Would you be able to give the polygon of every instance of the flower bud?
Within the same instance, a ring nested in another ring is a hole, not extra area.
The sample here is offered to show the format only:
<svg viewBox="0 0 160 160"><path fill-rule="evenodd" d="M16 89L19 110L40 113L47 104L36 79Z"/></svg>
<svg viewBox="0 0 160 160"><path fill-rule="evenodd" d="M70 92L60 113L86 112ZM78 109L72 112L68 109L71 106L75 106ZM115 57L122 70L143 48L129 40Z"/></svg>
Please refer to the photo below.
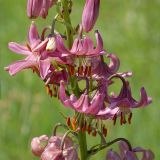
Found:
<svg viewBox="0 0 160 160"><path fill-rule="evenodd" d="M37 18L39 15L42 8L43 2L43 0L28 0L27 5L27 16L30 18Z"/></svg>
<svg viewBox="0 0 160 160"><path fill-rule="evenodd" d="M58 1L56 0L28 0L27 5L27 16L30 18L37 18L39 16L43 17L41 18L46 18L46 17L48 14L49 7L50 8Z"/></svg>
<svg viewBox="0 0 160 160"><path fill-rule="evenodd" d="M83 29L87 32L91 31L94 26L94 24L95 24L99 14L100 0L86 0L85 6L83 12L82 19L82 23Z"/></svg>

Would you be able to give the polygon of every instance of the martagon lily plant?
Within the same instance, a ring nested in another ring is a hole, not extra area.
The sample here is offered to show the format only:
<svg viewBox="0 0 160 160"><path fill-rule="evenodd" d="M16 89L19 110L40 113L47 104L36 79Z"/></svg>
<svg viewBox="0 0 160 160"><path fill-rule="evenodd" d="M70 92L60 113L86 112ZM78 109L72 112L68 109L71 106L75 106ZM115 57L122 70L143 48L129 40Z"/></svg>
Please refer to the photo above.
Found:
<svg viewBox="0 0 160 160"><path fill-rule="evenodd" d="M102 36L98 30L94 30L94 27L99 14L100 0L86 0L85 2L81 22L74 28L70 18L70 14L73 13L72 6L77 1L67 0L28 0L27 5L27 16L31 19L41 18L46 19L50 9L54 8L57 12L53 20L51 27L45 27L40 35L38 32L37 27L34 21L31 22L28 33L28 38L26 44L19 44L15 42L9 42L8 48L14 52L23 56L23 59L17 61L4 68L12 76L25 69L29 69L36 73L43 82L47 89L47 93L52 97L57 97L63 105L63 106L74 112L74 116L64 116L65 122L64 124L56 124L51 136L44 135L33 138L31 142L31 149L33 154L43 160L87 160L92 158L99 151L109 148L105 158L109 160L153 160L154 156L153 152L139 147L132 147L131 143L126 138L119 138L112 140L106 140L107 132L106 121L113 121L113 125L116 125L117 119L121 125L128 123L131 123L133 109L138 108L142 108L148 105L152 102L152 99L148 96L144 87L140 88L140 98L138 101L133 98L129 81L125 79L132 76L132 72L118 72L120 65L120 61L116 54L109 53L104 49ZM86 134L90 136L100 136L101 142L89 148L87 144ZM117 80L121 82L122 86L119 94L115 94L114 92L110 92L110 88ZM116 143L118 143L120 151L118 152L112 150L108 147ZM56 28L56 23L61 23L65 28L65 33L64 33ZM64 134L58 134L56 130L60 127L64 128L65 132ZM95 36L93 39L89 36L89 32L94 32ZM109 59L109 64L104 60ZM82 81L85 87L81 87ZM47 31L51 33L47 35Z"/></svg>

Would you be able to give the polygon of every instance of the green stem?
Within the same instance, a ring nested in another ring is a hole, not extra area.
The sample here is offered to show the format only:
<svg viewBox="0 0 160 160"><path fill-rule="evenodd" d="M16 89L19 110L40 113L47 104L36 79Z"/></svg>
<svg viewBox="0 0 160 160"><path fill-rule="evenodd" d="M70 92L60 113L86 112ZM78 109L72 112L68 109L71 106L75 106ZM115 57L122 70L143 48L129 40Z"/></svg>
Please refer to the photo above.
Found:
<svg viewBox="0 0 160 160"><path fill-rule="evenodd" d="M66 33L67 39L68 47L71 48L73 43L73 30L70 18L69 7L69 0L61 0L62 6L62 11L63 9L62 13L66 29ZM80 151L80 157L81 159L79 160L87 160L87 148L86 133L81 131L81 128L78 134L79 145ZM74 93L78 98L79 95L79 89L78 84L75 78L76 77L70 77L71 85L72 88ZM80 121L80 128L82 127L83 123L83 114Z"/></svg>
<svg viewBox="0 0 160 160"><path fill-rule="evenodd" d="M73 30L70 18L69 8L68 7L68 2L70 1L66 0L61 0L63 9L63 17L66 27L66 31L67 39L68 47L71 48L73 43Z"/></svg>
<svg viewBox="0 0 160 160"><path fill-rule="evenodd" d="M69 48L71 48L73 43L73 30L70 17L69 8L69 1L67 0L61 0L63 12L62 10L62 14L63 16L64 22L66 29L67 43ZM71 75L70 80L72 89L74 94L78 97L79 95L79 90L77 81L76 81L75 77L72 77Z"/></svg>
<svg viewBox="0 0 160 160"><path fill-rule="evenodd" d="M90 156L95 154L100 151L110 146L119 141L123 141L127 144L130 151L132 151L132 147L130 143L127 139L123 138L118 138L114 140L103 145L99 144L101 145L99 145L100 147L93 149L89 151L88 152L88 153Z"/></svg>
<svg viewBox="0 0 160 160"><path fill-rule="evenodd" d="M87 143L86 136L86 132L84 132L80 129L79 133L78 134L79 145L80 153L80 160L87 160L88 159L87 150ZM80 128L82 128L82 127L83 123L82 125L83 121L83 114L81 120Z"/></svg>

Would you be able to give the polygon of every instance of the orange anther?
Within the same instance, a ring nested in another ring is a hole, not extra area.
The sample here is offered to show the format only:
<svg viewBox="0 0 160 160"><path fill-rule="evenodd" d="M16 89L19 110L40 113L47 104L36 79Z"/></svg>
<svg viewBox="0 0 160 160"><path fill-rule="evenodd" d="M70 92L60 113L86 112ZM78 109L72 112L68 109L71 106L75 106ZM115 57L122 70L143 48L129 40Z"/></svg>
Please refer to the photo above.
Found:
<svg viewBox="0 0 160 160"><path fill-rule="evenodd" d="M70 116L69 118L68 116L66 122L69 127L71 124Z"/></svg>
<svg viewBox="0 0 160 160"><path fill-rule="evenodd" d="M82 127L82 132L85 132L86 130L86 121Z"/></svg>
<svg viewBox="0 0 160 160"><path fill-rule="evenodd" d="M73 117L71 124L72 125L72 129L75 131L77 128L77 121L76 117Z"/></svg>
<svg viewBox="0 0 160 160"><path fill-rule="evenodd" d="M113 123L115 126L117 118L117 117L116 113L113 118Z"/></svg>
<svg viewBox="0 0 160 160"><path fill-rule="evenodd" d="M133 113L130 113L128 119L128 123L131 124L132 114Z"/></svg>
<svg viewBox="0 0 160 160"><path fill-rule="evenodd" d="M92 131L91 125L89 124L87 128L88 133L89 135Z"/></svg>
<svg viewBox="0 0 160 160"><path fill-rule="evenodd" d="M53 96L56 97L57 97L57 88L53 83Z"/></svg>
<svg viewBox="0 0 160 160"><path fill-rule="evenodd" d="M91 72L91 66L89 66L88 69L88 76L92 76L91 75L92 70Z"/></svg>
<svg viewBox="0 0 160 160"><path fill-rule="evenodd" d="M97 134L97 131L95 129L92 134L94 136L98 135Z"/></svg>
<svg viewBox="0 0 160 160"><path fill-rule="evenodd" d="M123 125L123 113L121 112L120 120L120 124Z"/></svg>
<svg viewBox="0 0 160 160"><path fill-rule="evenodd" d="M72 77L74 75L74 71L75 71L73 66L69 66L69 73Z"/></svg>
<svg viewBox="0 0 160 160"><path fill-rule="evenodd" d="M104 125L103 128L103 134L106 138L108 130L107 129Z"/></svg>
<svg viewBox="0 0 160 160"><path fill-rule="evenodd" d="M83 66L79 66L81 67L78 67L78 73L79 77L81 75L83 75Z"/></svg>
<svg viewBox="0 0 160 160"><path fill-rule="evenodd" d="M84 76L86 76L88 72L88 68L90 67L86 66L84 72Z"/></svg>

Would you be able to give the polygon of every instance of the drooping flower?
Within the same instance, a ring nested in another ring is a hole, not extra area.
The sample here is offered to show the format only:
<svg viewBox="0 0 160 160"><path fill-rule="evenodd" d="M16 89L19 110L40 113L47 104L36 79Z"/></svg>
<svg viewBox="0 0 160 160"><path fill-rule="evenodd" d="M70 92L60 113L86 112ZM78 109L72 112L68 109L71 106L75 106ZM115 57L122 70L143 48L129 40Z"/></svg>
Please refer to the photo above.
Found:
<svg viewBox="0 0 160 160"><path fill-rule="evenodd" d="M31 147L32 153L36 156L41 156L42 152L43 153L45 146L45 144L43 147L42 143L44 143L48 141L48 137L45 135L41 135L43 136L36 137L32 139L31 143Z"/></svg>
<svg viewBox="0 0 160 160"><path fill-rule="evenodd" d="M108 95L108 93L106 93L106 102L108 103L108 107L107 107L103 110L102 110L96 115L98 116L102 118L102 119L108 118L108 110L109 108L112 112L112 116L113 115L115 116L112 118L119 116L121 117L121 124L126 123L125 114L129 114L128 121L130 124L131 117L132 115L131 110L135 108L145 107L146 106L152 102L151 98L147 96L146 90L142 87L140 91L141 99L138 101L135 100L132 96L131 89L128 81L125 80L121 75L117 74L117 75L112 76L110 80L111 80L114 78L118 78L122 81L122 85L123 84L120 92L118 96L112 94L112 96Z"/></svg>
<svg viewBox="0 0 160 160"><path fill-rule="evenodd" d="M116 151L109 150L106 157L106 160L125 160L123 159L130 160L154 160L154 155L152 151L150 150L146 150L140 147L133 148L132 150L129 150L129 148L125 142L120 141L119 145L120 151L120 153L114 152ZM137 154L139 153L142 153L142 155L140 159L139 159Z"/></svg>
<svg viewBox="0 0 160 160"><path fill-rule="evenodd" d="M100 0L86 0L86 1L83 12L82 19L82 23L83 29L87 32L91 31L95 24L99 14Z"/></svg>
<svg viewBox="0 0 160 160"><path fill-rule="evenodd" d="M97 93L90 99L89 95L85 91L77 100L77 97L73 94L69 96L66 94L65 89L65 85L63 81L61 81L60 86L59 93L59 97L61 101L64 105L64 106L69 107L77 111L77 112L84 113L88 115L96 115L103 107L103 106L105 95L101 90L97 91Z"/></svg>
<svg viewBox="0 0 160 160"><path fill-rule="evenodd" d="M31 143L31 147L33 154L41 158L41 160L74 160L78 160L78 156L76 147L75 147L71 138L67 137L65 137L64 142L63 148L62 145L62 138L64 137L58 136L52 136L49 138L45 135L42 136L33 138L33 139ZM42 144L45 142L47 144Z"/></svg>
<svg viewBox="0 0 160 160"><path fill-rule="evenodd" d="M57 0L28 0L27 3L27 16L30 18L37 18L39 16L43 17L41 18L46 18L46 17L48 14L49 7L50 9L53 5L54 4L55 4Z"/></svg>
<svg viewBox="0 0 160 160"><path fill-rule="evenodd" d="M63 40L61 36L58 36L56 37L57 41L57 49L61 52L63 57L69 56L78 57L91 57L103 55L105 53L103 49L103 41L101 36L99 32L97 31L96 30L95 34L97 45L95 49L94 44L91 38L87 36L86 36L82 38L80 37L82 36L77 36L79 37L75 39L72 46L71 50L68 50L65 46Z"/></svg>

